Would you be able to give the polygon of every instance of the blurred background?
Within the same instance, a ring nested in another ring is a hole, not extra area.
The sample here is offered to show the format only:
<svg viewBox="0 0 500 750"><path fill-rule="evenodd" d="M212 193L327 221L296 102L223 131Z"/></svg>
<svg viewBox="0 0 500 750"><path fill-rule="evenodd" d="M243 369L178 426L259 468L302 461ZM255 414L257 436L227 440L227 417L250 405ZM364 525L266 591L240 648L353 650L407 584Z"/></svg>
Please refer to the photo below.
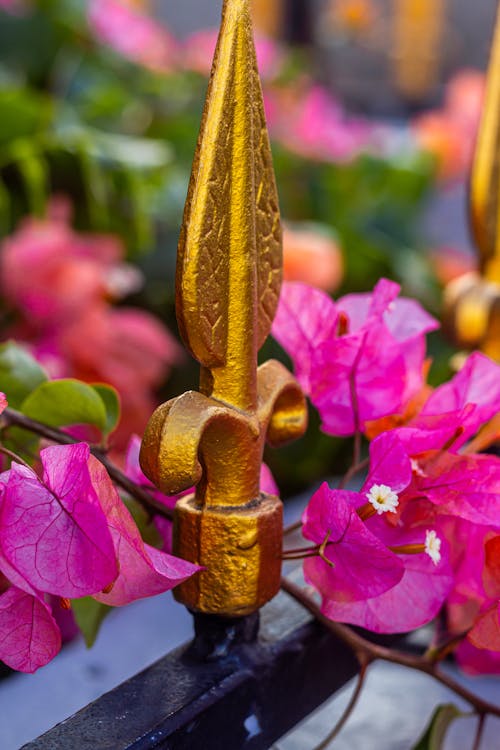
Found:
<svg viewBox="0 0 500 750"><path fill-rule="evenodd" d="M0 0L0 341L16 338L55 376L113 383L122 396L123 417L112 446L119 461L131 433L140 434L156 402L197 385L197 369L179 345L173 309L176 245L222 3L218 0ZM258 55L285 228L285 278L314 283L334 295L370 290L382 275L394 279L439 317L443 288L450 280L477 265L465 221L465 188L484 91L484 76L496 4L491 0L314 0L253 0ZM342 468L345 446L319 434L313 412L309 434L295 446L267 457L285 497ZM447 377L453 346L439 333L431 338L432 383ZM261 357L284 356L272 340L265 345Z"/></svg>
<svg viewBox="0 0 500 750"><path fill-rule="evenodd" d="M174 313L174 277L177 240L222 4L215 0L0 0L0 387L2 358L13 356L8 340L20 342L53 376L112 383L121 394L124 415L113 437L113 457L122 464L130 435L140 434L157 402L197 386L198 368L179 343ZM335 297L353 291L369 291L382 275L393 279L440 318L446 284L478 266L466 224L466 186L484 94L485 72L496 6L491 0L253 0L257 48L285 230L284 277L317 285ZM36 677L14 676L0 685L4 716L2 748L15 748L137 670L189 636L189 615L161 597L110 615L94 651L87 653L82 642L74 643ZM342 473L352 451L346 442L321 435L313 410L307 435L291 447L265 455L285 500L326 477ZM448 376L456 347L439 331L430 337L431 383L438 383ZM387 730L377 688L370 725L380 716L380 738ZM401 727L400 684L391 678L398 710L388 710ZM271 339L260 356L287 359ZM408 713L424 722L428 711L419 704ZM432 685L419 692L433 703Z"/></svg>

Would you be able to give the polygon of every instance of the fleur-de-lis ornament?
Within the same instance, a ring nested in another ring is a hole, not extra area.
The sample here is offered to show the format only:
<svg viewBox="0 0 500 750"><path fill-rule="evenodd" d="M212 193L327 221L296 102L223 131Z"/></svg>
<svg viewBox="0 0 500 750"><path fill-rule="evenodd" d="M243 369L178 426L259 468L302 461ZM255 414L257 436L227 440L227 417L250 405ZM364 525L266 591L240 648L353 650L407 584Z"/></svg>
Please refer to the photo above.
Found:
<svg viewBox="0 0 500 750"><path fill-rule="evenodd" d="M451 283L445 291L446 322L450 331L458 343L466 348L480 348L491 357L500 361L500 12L498 12L489 65L485 99L470 181L470 213L472 232L479 254L479 272L465 274Z"/></svg>
<svg viewBox="0 0 500 750"><path fill-rule="evenodd" d="M174 520L174 553L204 567L203 571L176 589L176 597L193 610L227 616L244 615L254 611L275 595L280 585L282 530L282 505L278 498L259 492L259 477L264 444L281 445L303 434L307 421L306 402L294 377L278 361L270 361L257 368L257 352L269 334L278 303L282 276L281 230L277 195L252 32L250 0L225 0L221 25L187 199L178 252L176 287L177 319L184 343L201 365L200 392L188 392L159 407L151 419L143 439L140 462L145 473L164 493L173 494L196 484L196 493L177 502Z"/></svg>

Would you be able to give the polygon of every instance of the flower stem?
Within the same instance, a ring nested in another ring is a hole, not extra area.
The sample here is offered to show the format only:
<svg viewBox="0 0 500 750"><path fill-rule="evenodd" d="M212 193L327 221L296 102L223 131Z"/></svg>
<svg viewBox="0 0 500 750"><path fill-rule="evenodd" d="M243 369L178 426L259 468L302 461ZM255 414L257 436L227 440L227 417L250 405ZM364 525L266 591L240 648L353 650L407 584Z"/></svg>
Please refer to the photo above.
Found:
<svg viewBox="0 0 500 750"><path fill-rule="evenodd" d="M110 461L101 449L90 446L91 453L104 465L113 481L144 507L151 514L162 516L169 519L173 519L173 511L157 500L147 491L128 478L123 472ZM32 419L13 409L7 408L2 413L0 420L9 425L15 425L40 436L53 443L65 445L72 445L79 442L64 432Z"/></svg>
<svg viewBox="0 0 500 750"><path fill-rule="evenodd" d="M482 699L445 673L439 670L436 664L424 657L420 657L373 643L359 635L346 625L331 621L323 615L319 607L303 589L286 578L282 578L281 588L301 604L319 621L338 638L351 648L358 655L372 661L379 660L404 666L429 675L473 706L478 714L489 714L500 717L500 705L496 705Z"/></svg>
<svg viewBox="0 0 500 750"><path fill-rule="evenodd" d="M369 665L369 662L365 660L361 665L356 685L349 702L340 718L334 727L324 740L312 750L326 750L338 735L348 720L357 704L359 698L364 685L367 669Z"/></svg>
<svg viewBox="0 0 500 750"><path fill-rule="evenodd" d="M478 723L473 746L472 750L479 750L480 748L484 730L486 718L486 713L481 713L478 718Z"/></svg>

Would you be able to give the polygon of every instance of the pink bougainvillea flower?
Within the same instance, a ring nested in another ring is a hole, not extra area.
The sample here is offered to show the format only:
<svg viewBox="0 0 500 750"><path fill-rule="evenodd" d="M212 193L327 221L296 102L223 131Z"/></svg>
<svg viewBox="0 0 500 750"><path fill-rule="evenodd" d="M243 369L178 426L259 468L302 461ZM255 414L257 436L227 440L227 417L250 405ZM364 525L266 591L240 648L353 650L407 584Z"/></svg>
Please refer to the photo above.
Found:
<svg viewBox="0 0 500 750"><path fill-rule="evenodd" d="M210 73L218 35L218 29L203 29L189 35L184 42L182 58L183 66L189 70L195 71L207 77ZM277 76L282 68L284 56L279 46L272 39L256 34L255 40L257 60L261 77L265 80L271 79Z"/></svg>
<svg viewBox="0 0 500 750"><path fill-rule="evenodd" d="M169 32L152 18L139 10L126 0L91 0L88 4L88 21L92 32L98 41L110 47L124 57L129 60L153 71L164 73L171 70L177 58L177 44Z"/></svg>
<svg viewBox="0 0 500 750"><path fill-rule="evenodd" d="M324 599L346 602L363 600L386 591L396 585L402 577L405 568L398 556L392 552L371 532L357 514L354 506L359 500L358 494L342 490L331 490L325 482L313 496L303 516L303 535L318 545L324 545L324 557L314 556L304 560L304 574L307 581L317 589Z"/></svg>
<svg viewBox="0 0 500 750"><path fill-rule="evenodd" d="M271 136L284 144L292 151L308 158L330 162L343 162L351 160L360 153L376 149L378 140L375 129L364 119L348 117L340 105L325 88L307 83L307 86L295 87L292 93L289 88L276 89L266 93L266 109Z"/></svg>
<svg viewBox="0 0 500 750"><path fill-rule="evenodd" d="M437 327L436 321L411 300L397 299L400 286L382 278L370 295L351 295L334 303L325 295L304 285L284 284L279 310L273 326L273 334L293 360L297 377L310 396L322 419L322 429L329 434L346 436L365 429L367 423L382 417L403 412L408 402L423 386L425 347L424 334Z"/></svg>
<svg viewBox="0 0 500 750"><path fill-rule="evenodd" d="M7 408L8 404L7 399L4 393L0 391L0 414Z"/></svg>
<svg viewBox="0 0 500 750"><path fill-rule="evenodd" d="M412 478L411 461L404 446L394 432L383 433L370 445L370 466L366 480L358 493L329 489L325 484L313 498L305 513L303 535L321 545L321 555L307 558L304 563L305 578L321 593L323 612L332 619L357 624L377 632L405 632L428 622L437 614L451 588L453 580L448 562L448 546L442 543L442 535L436 532L436 521L432 518L432 526L417 525L414 517L411 524L402 524L398 498L410 485ZM332 569L324 557L335 565Z"/></svg>
<svg viewBox="0 0 500 750"><path fill-rule="evenodd" d="M11 586L7 591L0 596L0 660L13 669L28 673L32 673L52 660L60 650L61 644L61 637L59 629L51 613L50 609L40 597L29 594L15 586Z"/></svg>
<svg viewBox="0 0 500 750"><path fill-rule="evenodd" d="M454 444L454 449L458 448L477 432L480 427L500 411L500 366L481 353L475 352L469 356L461 370L449 381L440 386L432 393L422 409L421 415L413 421L414 426L419 426L421 418L431 415L441 415L447 412L456 412L472 404L475 408L462 418L463 436Z"/></svg>
<svg viewBox="0 0 500 750"><path fill-rule="evenodd" d="M453 577L445 555L444 549L440 544L439 555L432 559L432 547L429 554L406 554L399 552L398 556L405 569L401 580L388 590L380 595L349 603L337 601L333 599L324 600L322 609L325 615L334 620L360 626L379 633L390 633L407 632L423 625L432 620L439 612L453 584ZM423 528L401 533L400 529L392 528L378 519L372 519L378 526L377 533L391 549L425 545L428 535Z"/></svg>
<svg viewBox="0 0 500 750"><path fill-rule="evenodd" d="M0 0L0 10L5 11L13 15L21 15L27 11L27 3L23 0Z"/></svg>
<svg viewBox="0 0 500 750"><path fill-rule="evenodd" d="M39 331L51 326L60 327L63 321L71 320L100 300L109 297L116 298L136 289L140 282L135 271L122 262L124 247L118 238L106 235L88 235L75 233L69 224L71 211L65 199L54 199L51 205L48 219L28 219L22 222L19 229L3 243L1 258L2 284L3 293L11 305L23 311L31 327ZM26 268L30 268L30 274L26 274Z"/></svg>
<svg viewBox="0 0 500 750"><path fill-rule="evenodd" d="M89 448L85 443L68 446L52 446L40 452L43 469L42 480L30 469L13 462L3 489L0 511L0 548L8 563L36 589L62 597L75 598L97 593L113 582L118 573L114 548L108 524L92 485L88 468Z"/></svg>
<svg viewBox="0 0 500 750"><path fill-rule="evenodd" d="M130 513L126 509L104 467L94 457L90 457L89 462L90 472L93 486L98 495L102 509L107 519L119 565L119 574L109 592L93 595L97 600L112 606L122 606L138 599L158 594L171 589L184 581L199 570L198 566L160 551L144 543Z"/></svg>

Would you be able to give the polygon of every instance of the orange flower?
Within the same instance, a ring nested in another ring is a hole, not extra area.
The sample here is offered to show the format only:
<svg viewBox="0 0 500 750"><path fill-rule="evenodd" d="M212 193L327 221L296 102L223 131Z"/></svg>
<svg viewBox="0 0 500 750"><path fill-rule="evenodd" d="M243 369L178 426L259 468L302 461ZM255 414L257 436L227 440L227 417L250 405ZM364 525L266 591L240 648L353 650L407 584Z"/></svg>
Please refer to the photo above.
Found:
<svg viewBox="0 0 500 750"><path fill-rule="evenodd" d="M435 156L437 163L438 175L441 179L450 180L461 178L468 172L480 119L485 87L485 76L477 71L465 70L455 76L448 85L446 93L444 107L440 110L433 110L418 117L413 124L415 135L421 147Z"/></svg>
<svg viewBox="0 0 500 750"><path fill-rule="evenodd" d="M329 8L327 12L333 26L341 29L342 31L353 34L359 34L364 32L370 28L378 14L372 0L331 0Z"/></svg>
<svg viewBox="0 0 500 750"><path fill-rule="evenodd" d="M341 252L337 243L331 238L309 227L301 229L292 229L287 226L284 230L284 278L288 281L300 281L327 291L332 291L338 287L343 275L343 264Z"/></svg>

